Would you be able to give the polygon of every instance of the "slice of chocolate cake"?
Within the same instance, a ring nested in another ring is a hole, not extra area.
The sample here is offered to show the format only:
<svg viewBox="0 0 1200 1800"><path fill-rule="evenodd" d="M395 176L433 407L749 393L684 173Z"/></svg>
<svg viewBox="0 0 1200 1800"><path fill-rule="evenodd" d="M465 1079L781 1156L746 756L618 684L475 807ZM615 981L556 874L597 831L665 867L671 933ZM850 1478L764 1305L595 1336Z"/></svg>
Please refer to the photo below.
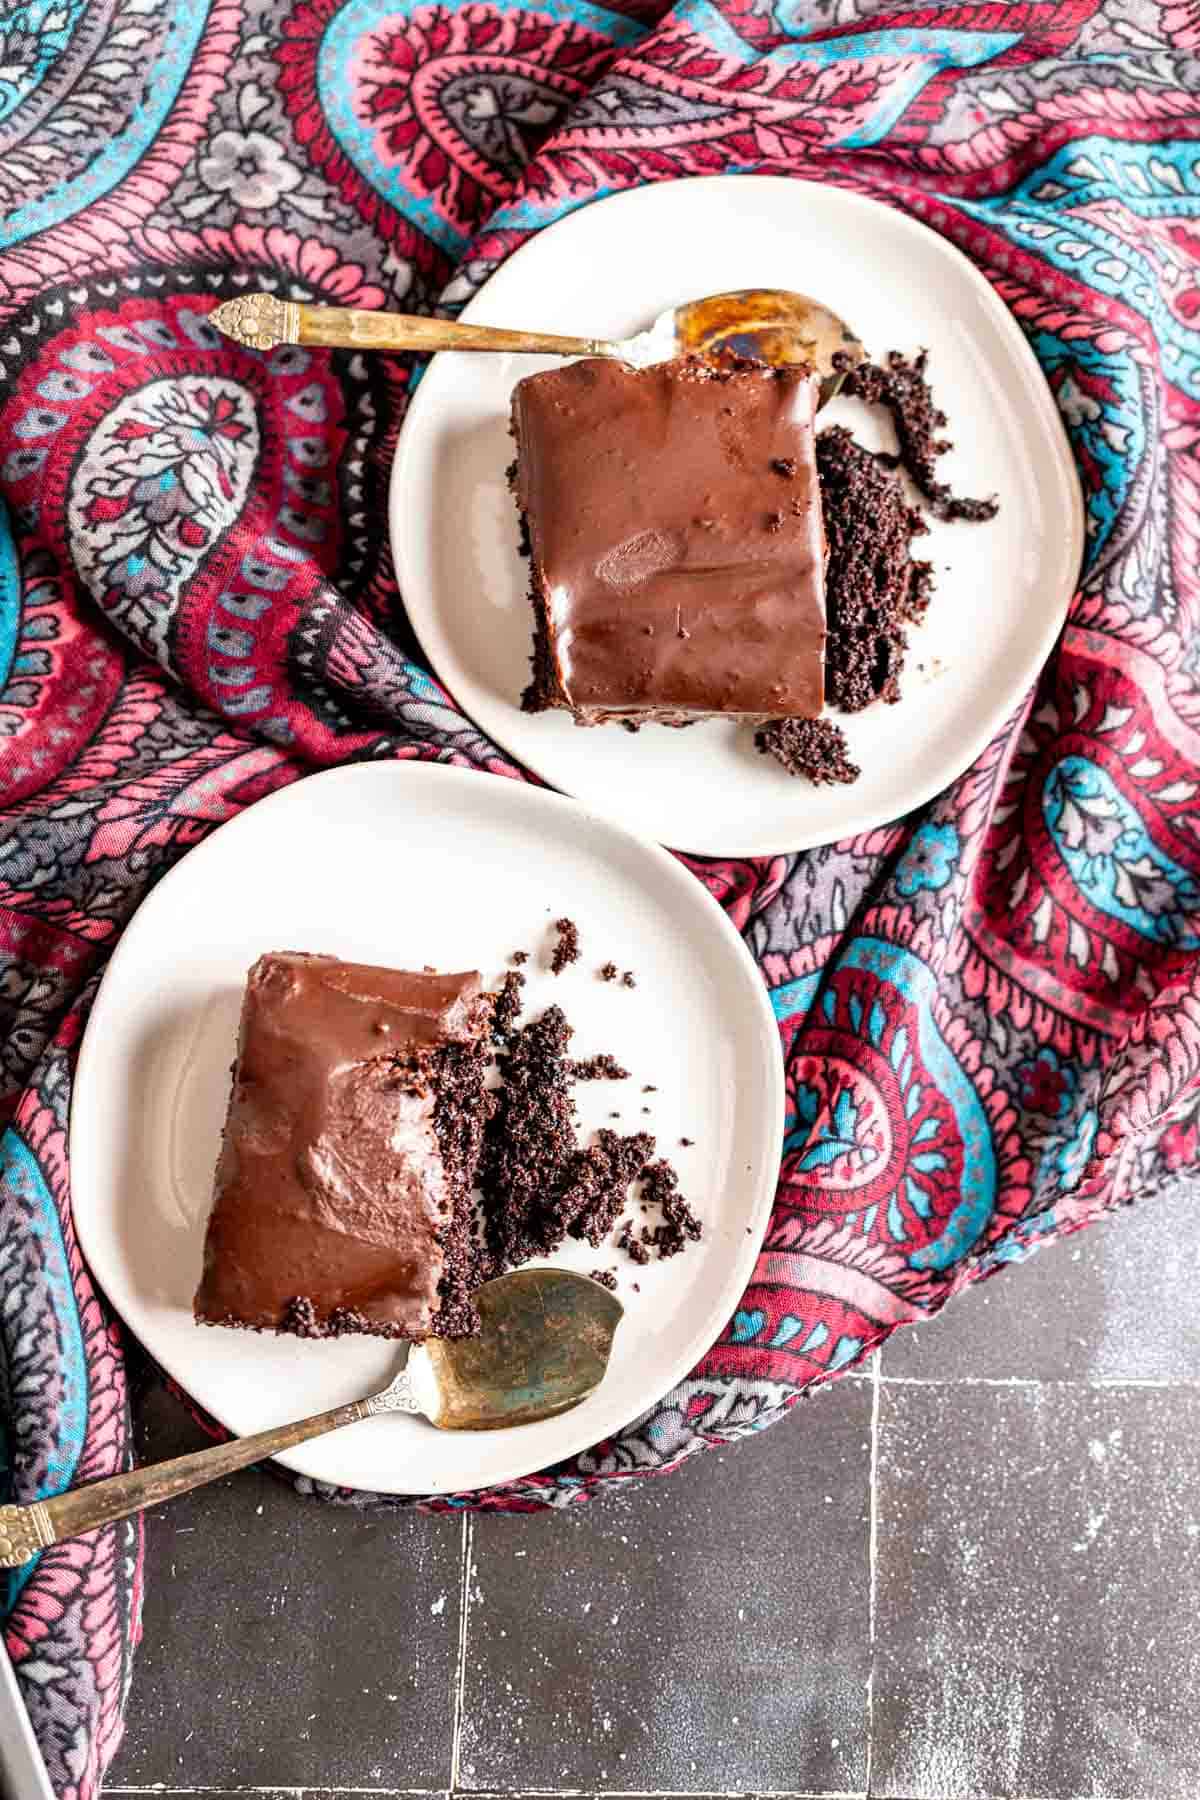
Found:
<svg viewBox="0 0 1200 1800"><path fill-rule="evenodd" d="M817 715L823 702L825 547L812 429L820 385L809 370L681 359L639 370L610 361L588 359L523 379L514 390L515 495L530 545L534 615L533 679L521 702L527 711L568 708L580 724L659 721L676 725L715 714L758 719Z"/></svg>
<svg viewBox="0 0 1200 1800"><path fill-rule="evenodd" d="M198 1321L325 1337L354 1331L403 1338L461 1334L473 1325L465 1265L472 1253L471 1186L486 1109L484 1079L494 999L483 992L479 975L395 971L297 952L264 955L249 974L243 1004L238 1053L194 1313Z"/></svg>

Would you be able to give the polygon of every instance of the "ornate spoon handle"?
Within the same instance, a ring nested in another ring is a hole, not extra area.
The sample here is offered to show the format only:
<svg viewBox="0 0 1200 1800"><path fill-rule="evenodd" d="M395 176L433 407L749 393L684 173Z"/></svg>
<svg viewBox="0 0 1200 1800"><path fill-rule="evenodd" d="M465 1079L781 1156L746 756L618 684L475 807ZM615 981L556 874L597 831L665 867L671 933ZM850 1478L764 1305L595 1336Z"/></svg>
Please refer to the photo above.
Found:
<svg viewBox="0 0 1200 1800"><path fill-rule="evenodd" d="M281 344L427 353L444 350L504 351L566 355L615 355L619 348L607 341L469 324L384 312L308 305L257 292L225 301L210 313L210 321L229 338L252 349L269 350Z"/></svg>
<svg viewBox="0 0 1200 1800"><path fill-rule="evenodd" d="M270 1429L97 1482L33 1504L0 1506L0 1568L19 1567L44 1548L170 1499L307 1440L365 1418L378 1411L419 1411L414 1399L405 1403L397 1390L408 1383L402 1375L386 1393L392 1397L390 1404L380 1404L386 1396L350 1402L300 1421Z"/></svg>

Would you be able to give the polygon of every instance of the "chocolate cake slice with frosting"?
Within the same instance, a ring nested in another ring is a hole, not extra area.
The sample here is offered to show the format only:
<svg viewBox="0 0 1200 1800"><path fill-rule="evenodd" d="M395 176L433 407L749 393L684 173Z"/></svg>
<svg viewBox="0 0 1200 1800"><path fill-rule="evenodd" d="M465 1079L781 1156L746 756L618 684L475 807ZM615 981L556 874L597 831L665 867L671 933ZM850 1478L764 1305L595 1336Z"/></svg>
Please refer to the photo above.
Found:
<svg viewBox="0 0 1200 1800"><path fill-rule="evenodd" d="M237 1059L194 1313L199 1322L325 1336L356 1332L411 1339L469 1331L473 1321L462 1266L472 1260L471 1187L487 1105L484 1082L494 998L483 991L479 973L398 972L300 952L264 955L250 972L244 997Z"/></svg>
<svg viewBox="0 0 1200 1800"><path fill-rule="evenodd" d="M823 704L825 540L813 440L819 381L808 369L682 359L637 370L608 360L588 359L528 377L513 391L512 428L518 450L513 485L529 542L534 630L533 677L521 703L527 711L568 708L580 724L657 721L678 724L715 715L761 720L818 715Z"/></svg>

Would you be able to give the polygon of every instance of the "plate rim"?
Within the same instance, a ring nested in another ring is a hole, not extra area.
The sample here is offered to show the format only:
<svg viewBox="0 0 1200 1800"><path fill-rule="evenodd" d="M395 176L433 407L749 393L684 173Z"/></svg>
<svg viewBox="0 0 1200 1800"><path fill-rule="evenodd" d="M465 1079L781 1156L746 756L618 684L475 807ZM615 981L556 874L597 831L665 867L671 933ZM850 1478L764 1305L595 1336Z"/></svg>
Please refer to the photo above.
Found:
<svg viewBox="0 0 1200 1800"><path fill-rule="evenodd" d="M541 246L546 237L599 207L655 205L668 203L675 190L750 182L799 197L814 190L870 217L885 214L913 239L933 244L963 270L1033 380L1034 404L1070 495L1067 562L1076 574L1054 606L1046 609L1035 649L1023 660L1027 673L1005 691L1003 699L980 711L976 725L962 740L966 754L956 753L954 773L916 784L901 811L881 816L876 807L848 811L836 829L800 830L780 842L773 833L716 847L654 839L664 847L699 856L730 859L796 853L853 838L888 825L925 806L969 770L1040 677L1066 621L1083 572L1087 509L1070 441L1041 366L1017 320L978 266L950 239L897 206L853 189L801 178L747 172L693 177L645 183L583 203L532 233L492 273L457 316L464 322L484 322L489 291ZM446 352L438 352L422 369L399 432L388 483L388 531L397 584L406 615L431 671L457 707L486 738L551 790L572 797L540 758L533 763L505 737L496 737L463 705L430 650L420 624L409 608L407 596L413 585L401 493L404 469L415 434L437 401L428 377ZM618 811L597 814L622 822Z"/></svg>
<svg viewBox="0 0 1200 1800"><path fill-rule="evenodd" d="M575 1458L654 1407L681 1382L714 1344L749 1286L774 1207L785 1126L785 1068L778 1026L762 972L738 928L704 883L668 850L572 797L509 777L425 760L409 759L344 764L303 775L227 819L177 860L147 893L123 929L101 977L82 1035L72 1083L67 1131L73 1228L90 1277L124 1326L186 1393L191 1393L190 1369L148 1342L109 1290L95 1259L97 1212L77 1208L77 1171L96 1164L97 1107L85 1103L95 1081L94 1066L103 1059L102 1034L107 1008L118 994L121 970L144 929L143 915L156 916L173 898L177 875L223 833L243 830L256 813L287 801L314 780L328 786L366 780L453 784L463 789L479 780L503 780L518 804L567 812L619 837L638 855L650 859L680 894L689 894L699 917L706 917L733 954L733 964L745 979L747 1011L770 1050L763 1116L766 1122L761 1160L747 1217L752 1221L730 1260L720 1289L722 1318L712 1333L693 1331L666 1365L667 1381L648 1390L630 1416L600 1432L568 1433L549 1466ZM533 1466L515 1450L503 1473L491 1474L479 1490L447 1484L383 1485L355 1491L420 1497L489 1490L541 1473L548 1465L539 1458ZM271 1459L302 1475L304 1445ZM205 1410L232 1432L220 1409L205 1400ZM134 1105L135 1095L127 1090L127 1105Z"/></svg>

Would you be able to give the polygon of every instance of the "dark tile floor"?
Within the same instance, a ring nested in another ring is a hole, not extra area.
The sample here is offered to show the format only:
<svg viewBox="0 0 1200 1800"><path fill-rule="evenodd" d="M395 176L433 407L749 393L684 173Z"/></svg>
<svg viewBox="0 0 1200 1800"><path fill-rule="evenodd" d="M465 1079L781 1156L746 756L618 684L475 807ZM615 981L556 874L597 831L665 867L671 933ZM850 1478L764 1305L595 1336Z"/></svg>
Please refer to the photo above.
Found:
<svg viewBox="0 0 1200 1800"><path fill-rule="evenodd" d="M461 1519L352 1515L299 1497L272 1476L251 1472L149 1519L146 1618L125 1743L109 1791L379 1790L393 1792L878 1796L880 1800L1195 1800L1200 1784L1200 1306L1200 1187L1195 1196L1155 1202L1051 1249L964 1298L938 1321L893 1338L873 1368L817 1396L763 1437L563 1515ZM200 1440L180 1407L157 1388L141 1403L142 1453L162 1457Z"/></svg>

